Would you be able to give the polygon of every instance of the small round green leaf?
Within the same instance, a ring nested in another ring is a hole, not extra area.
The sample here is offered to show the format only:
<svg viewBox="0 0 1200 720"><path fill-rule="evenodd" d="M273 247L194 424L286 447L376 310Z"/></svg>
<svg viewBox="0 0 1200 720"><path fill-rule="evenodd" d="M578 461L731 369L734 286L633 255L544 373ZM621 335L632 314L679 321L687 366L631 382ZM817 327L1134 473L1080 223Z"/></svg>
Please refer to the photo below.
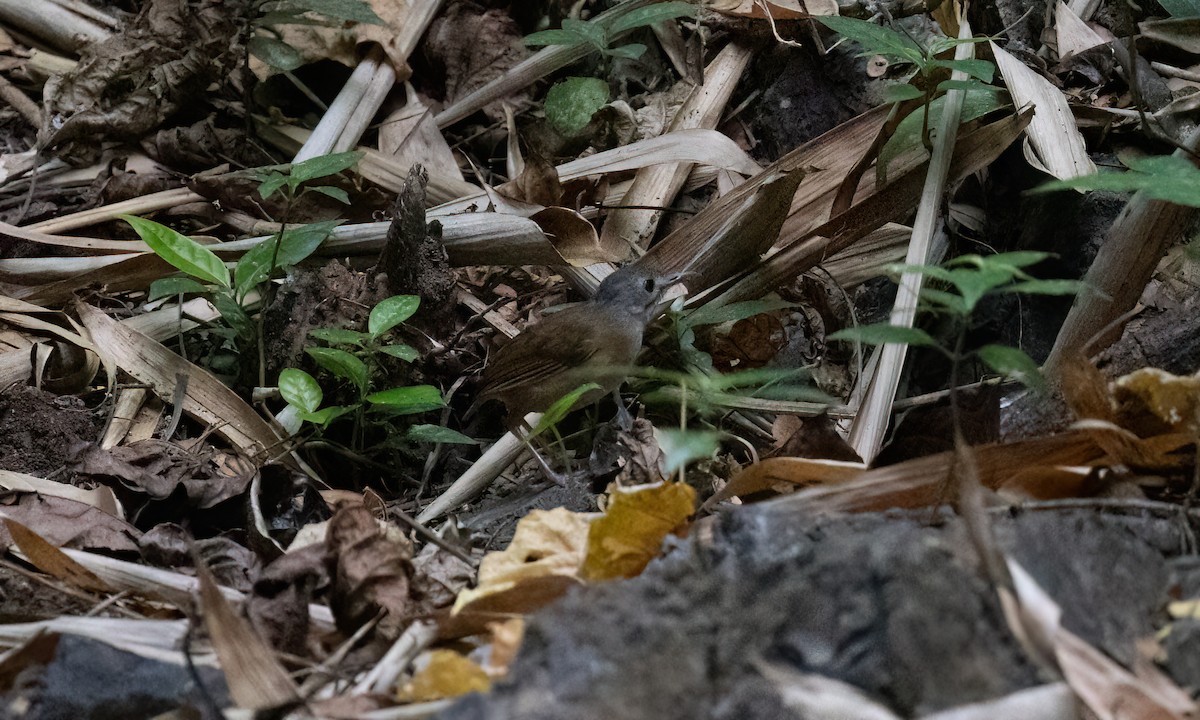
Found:
<svg viewBox="0 0 1200 720"><path fill-rule="evenodd" d="M368 330L373 337L378 337L411 317L419 307L420 297L411 295L400 295L387 298L378 303L370 312L368 323Z"/></svg>
<svg viewBox="0 0 1200 720"><path fill-rule="evenodd" d="M664 453L665 472L669 474L694 460L711 457L717 450L719 446L719 433L715 431L687 430L660 430L659 435L660 444Z"/></svg>
<svg viewBox="0 0 1200 720"><path fill-rule="evenodd" d="M296 407L307 414L314 413L319 407L323 399L323 393L317 381L310 375L302 370L294 368L288 368L281 371L278 383L280 394L287 403Z"/></svg>
<svg viewBox="0 0 1200 720"><path fill-rule="evenodd" d="M545 103L546 119L560 132L568 136L574 136L586 127L595 113L609 101L609 87L605 80L589 77L570 77L556 84L549 90Z"/></svg>

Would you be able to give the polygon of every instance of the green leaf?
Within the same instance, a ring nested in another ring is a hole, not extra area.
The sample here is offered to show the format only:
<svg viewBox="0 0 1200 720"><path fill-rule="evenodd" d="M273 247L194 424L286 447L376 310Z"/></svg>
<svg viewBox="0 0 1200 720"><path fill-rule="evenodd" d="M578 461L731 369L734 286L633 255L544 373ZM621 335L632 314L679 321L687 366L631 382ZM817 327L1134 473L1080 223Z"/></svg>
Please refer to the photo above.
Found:
<svg viewBox="0 0 1200 720"><path fill-rule="evenodd" d="M356 406L330 406L311 413L300 413L299 417L303 420L326 427L335 419L352 411L355 410Z"/></svg>
<svg viewBox="0 0 1200 720"><path fill-rule="evenodd" d="M856 341L871 345L894 344L906 344L913 346L939 347L938 343L926 332L917 328L895 326L885 323L874 324L843 329L828 336L826 340L835 340Z"/></svg>
<svg viewBox="0 0 1200 720"><path fill-rule="evenodd" d="M959 295L934 288L926 287L922 287L920 293L921 297L928 302L941 306L954 315L963 316L967 315L967 311L962 299Z"/></svg>
<svg viewBox="0 0 1200 720"><path fill-rule="evenodd" d="M1038 366L1028 355L1018 348L1004 345L991 344L980 348L975 352L983 362L996 372L1002 375L1013 378L1030 387L1037 388L1043 387L1045 383Z"/></svg>
<svg viewBox="0 0 1200 720"><path fill-rule="evenodd" d="M943 91L953 89L976 92L980 91L994 93L999 93L1004 91L1000 88L986 84L977 79L957 80L950 79L945 80L938 84L938 89Z"/></svg>
<svg viewBox="0 0 1200 720"><path fill-rule="evenodd" d="M692 3L675 1L676 2L661 2L631 11L624 15L612 21L609 27L609 32L615 34L630 30L684 17L696 17L697 9Z"/></svg>
<svg viewBox="0 0 1200 720"><path fill-rule="evenodd" d="M884 90L883 97L884 103L894 103L921 98L925 95L921 90L911 85L903 83L889 84Z"/></svg>
<svg viewBox="0 0 1200 720"><path fill-rule="evenodd" d="M272 37L256 34L249 39L248 48L250 53L270 66L286 72L299 68L304 62L300 53L294 48L286 43Z"/></svg>
<svg viewBox="0 0 1200 720"><path fill-rule="evenodd" d="M256 327L253 321L242 306L228 292L216 292L212 298L212 302L222 317L233 330L237 338L244 343L248 343L256 337Z"/></svg>
<svg viewBox="0 0 1200 720"><path fill-rule="evenodd" d="M1027 192L1040 193L1064 189L1124 191L1142 191L1152 198L1192 207L1200 207L1200 171L1188 160L1170 155L1129 159L1127 163L1131 170L1123 173L1105 172L1047 183Z"/></svg>
<svg viewBox="0 0 1200 720"><path fill-rule="evenodd" d="M209 287L204 285L189 277L169 277L153 281L149 288L148 300L152 301L181 294L203 294L209 292Z"/></svg>
<svg viewBox="0 0 1200 720"><path fill-rule="evenodd" d="M690 328L706 325L734 322L760 314L788 308L795 307L797 303L781 300L755 300L730 303L726 305L714 306L706 304L681 319L681 324Z"/></svg>
<svg viewBox="0 0 1200 720"><path fill-rule="evenodd" d="M579 401L582 396L594 390L598 390L602 387L595 383L586 383L576 388L551 404L543 413L537 425L533 429L529 437L536 437L561 421L573 408Z"/></svg>
<svg viewBox="0 0 1200 720"><path fill-rule="evenodd" d="M712 457L718 449L720 435L717 431L664 429L658 432L658 438L664 454L664 471L669 474L695 460Z"/></svg>
<svg viewBox="0 0 1200 720"><path fill-rule="evenodd" d="M1002 292L1059 296L1066 295L1073 295L1078 293L1086 286L1080 281L1061 279L1044 280L1036 279L1017 283L1002 288Z"/></svg>
<svg viewBox="0 0 1200 720"><path fill-rule="evenodd" d="M450 444L459 444L478 445L478 441L457 431L442 426L427 424L417 424L410 427L406 432L406 439L415 442L420 442Z"/></svg>
<svg viewBox="0 0 1200 720"><path fill-rule="evenodd" d="M348 205L351 203L348 193L344 190L338 187L332 186L317 186L308 188L309 191L321 193L342 203Z"/></svg>
<svg viewBox="0 0 1200 720"><path fill-rule="evenodd" d="M438 409L444 406L442 395L438 388L428 385L418 385L418 386L398 387L368 395L366 400L378 408L396 414L412 414Z"/></svg>
<svg viewBox="0 0 1200 720"><path fill-rule="evenodd" d="M599 23L571 18L565 18L562 22L562 29L574 35L584 42L591 45L598 50L605 50L608 46L608 35L605 29Z"/></svg>
<svg viewBox="0 0 1200 720"><path fill-rule="evenodd" d="M274 269L296 265L311 255L338 225L344 221L338 219L291 227L285 232L279 243L278 253L274 252L275 238L265 240L246 252L236 266L234 275L236 288L239 295L243 295L251 289L267 279ZM275 259L275 268L270 267L273 255Z"/></svg>
<svg viewBox="0 0 1200 720"><path fill-rule="evenodd" d="M296 407L307 414L315 412L319 407L323 399L323 393L321 387L313 377L305 371L294 368L287 368L280 372L278 383L280 394L287 403Z"/></svg>
<svg viewBox="0 0 1200 720"><path fill-rule="evenodd" d="M371 338L369 334L342 328L320 328L309 331L309 336L333 345L360 345Z"/></svg>
<svg viewBox="0 0 1200 720"><path fill-rule="evenodd" d="M641 57L646 52L647 48L645 45L638 43L630 43L624 45L611 48L604 51L607 55L626 59L635 60Z"/></svg>
<svg viewBox="0 0 1200 720"><path fill-rule="evenodd" d="M979 258L975 263L980 265L991 264L1003 265L1014 268L1025 268L1039 263L1054 256L1053 253L1038 251L1013 251L985 256L963 256Z"/></svg>
<svg viewBox="0 0 1200 720"><path fill-rule="evenodd" d="M921 66L925 60L925 51L905 34L866 21L840 16L822 16L815 18L830 29L858 43L863 49L862 55L881 55Z"/></svg>
<svg viewBox="0 0 1200 720"><path fill-rule="evenodd" d="M957 268L950 271L950 281L958 291L963 301L966 314L973 312L978 302L988 293L1011 282L1015 274L1015 270L1010 267L996 265L973 268Z"/></svg>
<svg viewBox="0 0 1200 720"><path fill-rule="evenodd" d="M406 362L411 362L419 357L418 351L410 346L405 344L396 344L379 347L379 351L390 356L395 357Z"/></svg>
<svg viewBox="0 0 1200 720"><path fill-rule="evenodd" d="M265 176L258 189L259 195L264 199L268 198L279 190L287 181L287 177L278 172L271 172Z"/></svg>
<svg viewBox="0 0 1200 720"><path fill-rule="evenodd" d="M341 21L348 21L367 24L384 25L383 21L373 10L368 3L357 0L285 0L274 7L273 11L280 11L311 12Z"/></svg>
<svg viewBox="0 0 1200 720"><path fill-rule="evenodd" d="M304 350L322 367L336 376L350 381L361 393L365 393L368 387L368 369L362 360L346 351L334 348L308 347Z"/></svg>
<svg viewBox="0 0 1200 720"><path fill-rule="evenodd" d="M170 228L153 221L129 215L117 216L130 224L144 242L161 258L174 267L198 279L228 288L230 284L229 270L215 254L196 241Z"/></svg>
<svg viewBox="0 0 1200 720"><path fill-rule="evenodd" d="M935 67L940 67L963 72L986 83L992 82L995 70L995 65L989 61L977 59L943 60L933 58L928 65Z"/></svg>
<svg viewBox="0 0 1200 720"><path fill-rule="evenodd" d="M607 82L599 78L585 77L570 77L556 84L549 90L545 103L545 113L547 119L555 129L567 136L574 136L586 128L593 115L609 101L609 88Z"/></svg>
<svg viewBox="0 0 1200 720"><path fill-rule="evenodd" d="M584 39L576 34L565 30L557 29L552 29L533 33L524 38L524 44L528 46L567 45L575 45L585 41Z"/></svg>
<svg viewBox="0 0 1200 720"><path fill-rule="evenodd" d="M355 166L366 153L359 151L351 151L315 157L292 165L289 173L292 180L301 183L336 174L342 172Z"/></svg>
<svg viewBox="0 0 1200 720"><path fill-rule="evenodd" d="M922 125L924 117L924 110L919 108L909 114L899 123L893 136L888 140L880 154L879 165L886 171L894 159L922 145ZM964 123L982 116L1003 106L1006 102L1006 95L988 91L967 91L964 98L960 122ZM944 106L945 95L933 100L929 107L929 118L940 117Z"/></svg>
<svg viewBox="0 0 1200 720"><path fill-rule="evenodd" d="M411 317L419 307L420 297L412 295L399 295L387 298L379 302L370 312L368 323L368 330L372 337L378 337Z"/></svg>

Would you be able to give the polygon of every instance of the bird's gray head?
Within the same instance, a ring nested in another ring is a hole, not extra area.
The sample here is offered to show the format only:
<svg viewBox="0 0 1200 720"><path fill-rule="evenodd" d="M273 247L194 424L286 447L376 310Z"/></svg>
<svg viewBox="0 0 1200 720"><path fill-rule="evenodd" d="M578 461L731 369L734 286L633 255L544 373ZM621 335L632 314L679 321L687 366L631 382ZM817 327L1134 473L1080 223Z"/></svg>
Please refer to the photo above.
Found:
<svg viewBox="0 0 1200 720"><path fill-rule="evenodd" d="M594 297L595 303L619 309L645 322L650 320L665 291L680 279L680 274L661 275L653 273L641 268L630 266L621 269L605 278L600 285Z"/></svg>

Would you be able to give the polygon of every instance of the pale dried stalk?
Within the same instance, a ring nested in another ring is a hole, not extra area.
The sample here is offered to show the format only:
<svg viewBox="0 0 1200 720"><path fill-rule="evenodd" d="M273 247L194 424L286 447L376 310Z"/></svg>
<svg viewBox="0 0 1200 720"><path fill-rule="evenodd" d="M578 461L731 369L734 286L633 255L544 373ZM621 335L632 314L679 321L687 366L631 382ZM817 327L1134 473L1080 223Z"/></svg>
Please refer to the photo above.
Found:
<svg viewBox="0 0 1200 720"><path fill-rule="evenodd" d="M77 53L86 44L107 39L111 34L109 30L90 18L86 18L59 4L48 0L0 0L0 22L38 37L57 49Z"/></svg>
<svg viewBox="0 0 1200 720"><path fill-rule="evenodd" d="M25 226L29 229L37 230L49 234L55 234L112 220L119 214L141 215L189 203L207 201L204 197L185 187L158 192L136 198L66 215Z"/></svg>
<svg viewBox="0 0 1200 720"><path fill-rule="evenodd" d="M923 195L915 219L906 263L916 265L927 264L935 235L940 232L940 209L954 149L965 91L953 89L948 91L928 169ZM881 359L857 415L852 423L848 442L865 462L870 463L881 447L890 416L908 346L904 344L886 344L879 350ZM911 327L915 318L922 279L922 274L910 272L902 275L890 320L894 326ZM963 43L956 48L955 59L964 60L974 56L974 44ZM962 18L959 38L967 39L971 37L969 21ZM952 73L952 79L967 80L967 74L957 70Z"/></svg>
<svg viewBox="0 0 1200 720"><path fill-rule="evenodd" d="M728 44L706 68L703 84L695 88L672 119L668 132L690 129L715 129L723 111L753 53L751 47L733 42ZM621 204L631 206L662 207L671 203L682 188L692 168L688 163L666 163L639 169ZM661 210L639 209L615 209L606 218L602 231L602 245L607 247L617 242L630 247L647 247L663 214Z"/></svg>
<svg viewBox="0 0 1200 720"><path fill-rule="evenodd" d="M359 63L306 142L293 158L293 162L300 162L311 158L329 154L353 115L360 111L360 106L376 76L382 73L395 81L395 72L385 60L382 48L376 44L367 56Z"/></svg>

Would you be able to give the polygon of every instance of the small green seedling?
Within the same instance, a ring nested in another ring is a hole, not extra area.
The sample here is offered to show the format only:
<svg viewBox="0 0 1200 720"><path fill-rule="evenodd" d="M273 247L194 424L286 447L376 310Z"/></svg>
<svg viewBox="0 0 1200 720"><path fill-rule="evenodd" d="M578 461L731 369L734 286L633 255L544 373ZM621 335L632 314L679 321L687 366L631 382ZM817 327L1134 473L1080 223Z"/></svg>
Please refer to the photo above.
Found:
<svg viewBox="0 0 1200 720"><path fill-rule="evenodd" d="M150 285L149 299L154 300L175 295L197 294L208 295L232 332L230 339L236 348L243 351L257 344L259 348L261 385L262 360L261 309L258 324L253 321L247 308L250 295L279 270L299 263L310 256L342 221L335 220L290 227L285 222L280 231L243 254L231 274L223 260L201 243L157 222L128 215L121 215L153 252L185 275L156 280ZM312 181L336 174L353 167L362 156L360 151L318 157L289 166L261 171L259 193L264 199L277 192L284 194L289 214L295 202L307 192L318 192L348 204L350 198L338 187L309 185Z"/></svg>
<svg viewBox="0 0 1200 720"><path fill-rule="evenodd" d="M905 343L912 346L929 347L939 351L951 361L956 375L958 364L974 356L998 374L1012 378L1036 389L1045 384L1036 362L1020 349L993 343L965 353L961 349L971 318L982 298L994 295L1017 293L1041 295L1074 295L1085 287L1081 282L1072 280L1042 280L1030 275L1023 270L1052 256L1049 252L1021 251L983 256L971 254L955 258L940 266L899 264L888 266L889 273L920 273L942 287L922 287L921 298L927 310L950 317L955 322L955 338L951 346L941 344L925 331L914 327L899 327L884 323L848 328L829 335L829 340L849 340L868 344ZM952 377L951 388L957 387L957 377Z"/></svg>
<svg viewBox="0 0 1200 720"><path fill-rule="evenodd" d="M656 3L615 17L599 18L587 21L570 18L563 19L560 29L545 30L526 36L525 44L531 46L561 45L571 47L586 47L601 54L606 60L614 58L636 60L646 52L647 47L639 42L613 46L613 41L622 34L640 28L685 17L694 17L697 9L691 3L675 1ZM594 114L609 101L609 87L606 80L594 77L569 77L555 84L548 93L545 103L546 119L558 130L568 136L574 136L586 127Z"/></svg>
<svg viewBox="0 0 1200 720"><path fill-rule="evenodd" d="M382 357L386 356L410 362L419 356L416 350L407 344L390 342L388 338L391 331L411 317L419 307L419 297L402 295L388 298L377 304L369 313L367 332L330 328L312 330L310 336L328 343L331 347L311 346L304 350L323 369L333 376L350 384L355 400L350 404L321 407L325 395L318 381L305 371L295 368L284 369L280 374L278 387L284 400L296 409L301 419L323 428L344 415L354 413L356 446L361 447L369 412L378 417L388 417L416 414L445 407L441 391L430 385L402 386L376 390L383 369ZM406 439L413 441L474 444L474 440L447 428L430 425L416 425L408 429Z"/></svg>

